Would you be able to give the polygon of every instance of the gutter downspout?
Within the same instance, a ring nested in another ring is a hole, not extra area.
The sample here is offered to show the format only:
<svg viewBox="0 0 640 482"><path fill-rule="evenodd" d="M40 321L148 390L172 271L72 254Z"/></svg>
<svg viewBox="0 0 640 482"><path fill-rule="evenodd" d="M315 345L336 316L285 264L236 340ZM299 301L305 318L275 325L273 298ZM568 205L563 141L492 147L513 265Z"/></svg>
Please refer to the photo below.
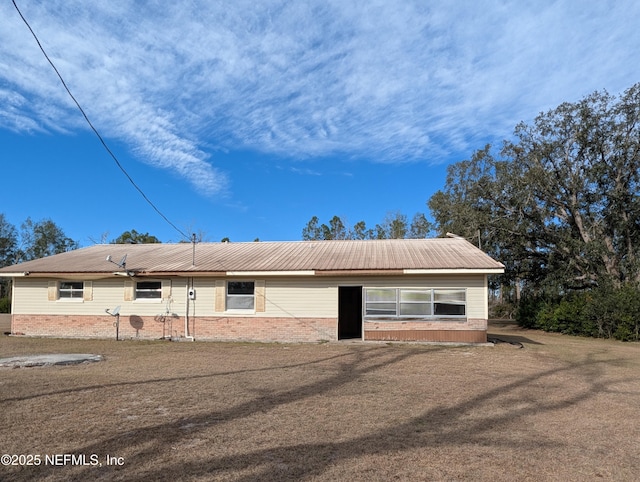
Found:
<svg viewBox="0 0 640 482"><path fill-rule="evenodd" d="M15 324L14 320L15 316L15 305L16 307L15 300L15 278L11 278L10 288L11 292L11 313L10 330L10 334L13 335L15 334L14 328Z"/></svg>
<svg viewBox="0 0 640 482"><path fill-rule="evenodd" d="M193 278L187 278L186 289L186 298L185 296L186 302L185 310L184 329L184 339L190 341L194 341L194 337L189 335L189 328L188 324L189 320L189 307L190 303L189 290L190 281L193 285Z"/></svg>

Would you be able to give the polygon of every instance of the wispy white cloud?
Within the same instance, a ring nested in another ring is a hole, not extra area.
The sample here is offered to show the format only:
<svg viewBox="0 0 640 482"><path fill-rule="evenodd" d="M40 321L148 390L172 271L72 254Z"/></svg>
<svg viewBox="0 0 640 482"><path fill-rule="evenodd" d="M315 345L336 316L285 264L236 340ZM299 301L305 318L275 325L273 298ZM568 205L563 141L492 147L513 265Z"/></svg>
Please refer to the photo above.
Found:
<svg viewBox="0 0 640 482"><path fill-rule="evenodd" d="M301 175L310 176L323 176L322 172L308 168L301 168L292 166L290 169L293 173Z"/></svg>
<svg viewBox="0 0 640 482"><path fill-rule="evenodd" d="M321 2L243 1L222 4L202 1L155 5L138 2L23 1L18 3L81 104L106 134L123 140L147 163L176 172L206 194L221 192L226 184L226 176L214 167L213 150L248 149L295 159L336 155L386 162L429 160L434 162L455 155L468 155L482 140L507 137L516 123L567 100L576 100L594 90L620 91L639 80L634 68L640 44L640 32L635 24L640 15L640 4L631 0L575 3L571 0L450 2L326 1ZM22 131L73 131L83 124L11 5L6 1L0 10L0 127Z"/></svg>

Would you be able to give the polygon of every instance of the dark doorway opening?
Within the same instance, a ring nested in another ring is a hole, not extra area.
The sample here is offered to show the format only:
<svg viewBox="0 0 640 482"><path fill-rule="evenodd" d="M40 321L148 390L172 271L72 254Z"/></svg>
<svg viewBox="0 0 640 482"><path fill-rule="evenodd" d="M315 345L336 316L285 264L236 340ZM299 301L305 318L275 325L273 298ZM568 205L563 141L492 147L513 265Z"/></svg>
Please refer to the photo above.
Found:
<svg viewBox="0 0 640 482"><path fill-rule="evenodd" d="M338 339L362 338L362 286L339 286L338 299L339 306L338 313Z"/></svg>

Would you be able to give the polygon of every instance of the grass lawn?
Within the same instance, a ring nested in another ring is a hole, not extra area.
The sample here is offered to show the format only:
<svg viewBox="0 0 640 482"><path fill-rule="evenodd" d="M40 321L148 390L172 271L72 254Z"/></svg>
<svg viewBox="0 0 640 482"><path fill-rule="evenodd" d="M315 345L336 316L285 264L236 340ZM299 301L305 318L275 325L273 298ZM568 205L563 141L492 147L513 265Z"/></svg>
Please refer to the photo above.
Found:
<svg viewBox="0 0 640 482"><path fill-rule="evenodd" d="M0 466L0 480L311 480L451 480L534 481L637 480L640 469L640 345L548 334L495 325L489 335L523 343L523 349L504 342L492 347L453 347L418 345L345 343L309 344L235 344L31 339L0 335L0 357L61 352L102 354L104 362L72 366L0 369L0 454L40 455L40 466ZM61 454L84 456L86 465L74 465Z"/></svg>

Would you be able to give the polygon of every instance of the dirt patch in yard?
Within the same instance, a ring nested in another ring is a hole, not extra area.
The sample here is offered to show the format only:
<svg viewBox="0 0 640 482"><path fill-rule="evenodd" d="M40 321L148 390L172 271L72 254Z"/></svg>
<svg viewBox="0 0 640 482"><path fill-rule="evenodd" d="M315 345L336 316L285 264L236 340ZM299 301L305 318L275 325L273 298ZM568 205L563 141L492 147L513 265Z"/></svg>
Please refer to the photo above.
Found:
<svg viewBox="0 0 640 482"><path fill-rule="evenodd" d="M640 391L640 345L540 333L505 324L491 327L490 337L520 342L523 348L507 342L490 347L445 347L424 345L337 343L304 345L89 341L0 337L0 357L40 353L94 353L103 355L104 362L85 365L0 370L0 453L39 456L40 465L26 465L27 459L15 459L17 465L0 466L0 479L19 480L339 480L634 480L640 472L640 421L637 416Z"/></svg>
<svg viewBox="0 0 640 482"><path fill-rule="evenodd" d="M0 313L0 336L1 336L7 333L10 333L11 329L11 315L9 314L4 314Z"/></svg>

